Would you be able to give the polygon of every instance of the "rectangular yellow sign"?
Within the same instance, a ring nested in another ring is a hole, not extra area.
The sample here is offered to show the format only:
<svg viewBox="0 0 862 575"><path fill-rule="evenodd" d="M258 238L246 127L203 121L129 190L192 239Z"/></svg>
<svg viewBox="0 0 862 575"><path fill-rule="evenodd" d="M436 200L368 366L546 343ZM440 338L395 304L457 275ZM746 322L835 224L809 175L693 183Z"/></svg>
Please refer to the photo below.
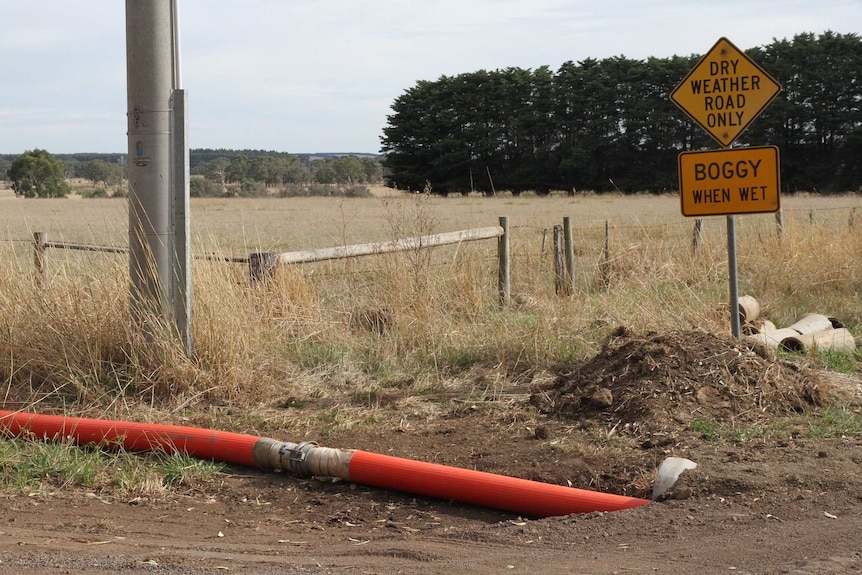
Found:
<svg viewBox="0 0 862 575"><path fill-rule="evenodd" d="M775 212L780 209L780 185L779 152L776 146L764 146L715 150L683 152L678 155L678 167L681 209L683 216L731 215Z"/></svg>

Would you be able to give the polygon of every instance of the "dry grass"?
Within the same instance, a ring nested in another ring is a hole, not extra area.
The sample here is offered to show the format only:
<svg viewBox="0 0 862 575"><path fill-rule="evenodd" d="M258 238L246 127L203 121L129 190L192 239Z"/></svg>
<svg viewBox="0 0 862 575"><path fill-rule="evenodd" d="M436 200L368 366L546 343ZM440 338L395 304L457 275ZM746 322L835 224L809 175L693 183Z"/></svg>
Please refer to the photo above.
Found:
<svg viewBox="0 0 862 575"><path fill-rule="evenodd" d="M307 249L495 225L499 216L508 215L512 233L512 282L516 303L504 310L496 304L496 242L488 241L438 249L282 268L266 286L250 287L246 267L238 263L194 262L194 357L188 360L172 341L157 342L141 353L127 315L126 256L50 250L49 284L42 288L32 279L32 232L46 230L54 241L127 245L126 203L115 199L22 200L0 191L3 239L0 246L0 375L7 406L63 407L148 417L145 406L180 414L212 408L224 416L230 405L316 405L313 417L331 420L333 426L363 424L377 407L390 405L419 414L435 408L426 398L500 397L521 391L545 370L579 361L594 353L611 329L620 324L636 330L703 329L728 334L726 249L723 217L706 220L704 244L696 254L691 251L692 220L681 217L675 197L625 196L446 198L411 195L358 199L306 198L278 199L203 199L192 201L193 252L245 257L250 252ZM861 203L856 196L828 198L784 198L784 234L778 238L773 215L737 217L740 293L757 296L765 315L781 326L807 310L838 317L855 332L860 322L862 222L848 228L849 210ZM571 216L577 253L575 294L564 299L555 295L549 229ZM605 220L610 226L610 263L607 290L602 273ZM232 427L287 425L284 421L247 421Z"/></svg>

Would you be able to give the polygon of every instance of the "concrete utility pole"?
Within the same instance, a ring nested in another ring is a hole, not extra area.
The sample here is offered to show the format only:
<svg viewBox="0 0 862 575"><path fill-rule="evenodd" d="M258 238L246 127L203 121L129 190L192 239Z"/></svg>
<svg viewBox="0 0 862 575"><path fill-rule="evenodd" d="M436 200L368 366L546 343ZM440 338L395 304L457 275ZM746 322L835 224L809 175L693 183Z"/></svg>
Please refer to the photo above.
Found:
<svg viewBox="0 0 862 575"><path fill-rule="evenodd" d="M176 0L126 0L127 85L128 103L130 306L133 324L150 340L166 333L179 337L187 353L191 355L191 298L189 236L188 148L186 137L186 93L180 89L179 41Z"/></svg>

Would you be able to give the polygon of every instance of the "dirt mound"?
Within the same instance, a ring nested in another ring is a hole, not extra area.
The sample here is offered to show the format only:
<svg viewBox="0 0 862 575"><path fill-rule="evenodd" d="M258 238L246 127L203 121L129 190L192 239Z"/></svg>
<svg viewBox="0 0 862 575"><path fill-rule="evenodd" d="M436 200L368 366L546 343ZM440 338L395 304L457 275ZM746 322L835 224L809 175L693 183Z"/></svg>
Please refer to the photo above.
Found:
<svg viewBox="0 0 862 575"><path fill-rule="evenodd" d="M634 434L668 431L690 426L693 421L752 424L824 404L826 399L818 376L815 372L789 362L777 360L772 351L760 344L723 337L701 331L683 331L665 334L651 333L642 336L634 334L625 328L617 328L599 353L585 364L560 375L553 384L532 394L531 401L543 413L592 425L600 422L616 432Z"/></svg>

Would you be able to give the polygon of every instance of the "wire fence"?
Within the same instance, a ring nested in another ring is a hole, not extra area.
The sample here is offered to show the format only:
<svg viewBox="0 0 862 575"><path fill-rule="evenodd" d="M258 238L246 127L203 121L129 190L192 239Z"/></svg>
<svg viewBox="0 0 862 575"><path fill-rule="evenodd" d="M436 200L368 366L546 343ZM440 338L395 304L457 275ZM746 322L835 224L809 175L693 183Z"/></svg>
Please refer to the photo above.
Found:
<svg viewBox="0 0 862 575"><path fill-rule="evenodd" d="M248 276L253 283L270 277L277 265L313 264L326 259L350 259L370 255L379 256L389 251L423 250L448 245L451 251L436 260L427 260L428 265L435 268L450 266L456 261L461 244L475 240L498 239L497 254L484 256L486 263L497 262L498 288L502 302L507 303L511 288L511 260L516 262L515 268L544 269L553 277L555 292L559 295L572 294L578 282L609 289L613 271L649 242L667 241L676 249L685 249L695 253L723 231L723 218L690 218L634 224L629 221L594 220L588 225L573 225L571 218L564 217L561 223L546 226L521 224L509 226L507 216L498 218L501 225L372 244L361 244L295 252L253 252L243 256L211 252L193 255L194 260L241 264L248 267ZM785 222L793 220L796 224L845 226L852 231L859 221L856 206L847 205L812 209L789 209L765 216L740 218L744 223L737 230L761 239L770 233L779 239L784 232ZM128 247L105 245L51 241L45 232L35 232L33 239L13 238L5 240L11 244L32 243L34 272L39 281L46 282L48 275L48 251L63 250L126 255ZM347 276L368 272L354 267L337 269L332 265L314 269L333 276ZM641 244L619 246L617 240L633 231L638 232ZM437 236L447 236L445 243L436 242ZM501 254L504 235L507 253Z"/></svg>

